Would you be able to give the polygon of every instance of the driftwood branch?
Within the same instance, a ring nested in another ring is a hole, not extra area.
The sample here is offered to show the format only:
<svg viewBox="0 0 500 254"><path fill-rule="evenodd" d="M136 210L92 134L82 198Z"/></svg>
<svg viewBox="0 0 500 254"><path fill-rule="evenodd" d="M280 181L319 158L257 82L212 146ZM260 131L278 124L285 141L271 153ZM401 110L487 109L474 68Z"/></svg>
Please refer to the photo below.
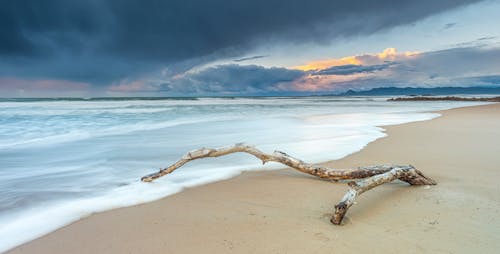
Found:
<svg viewBox="0 0 500 254"><path fill-rule="evenodd" d="M218 157L234 153L247 153L261 160L263 164L270 162L277 162L285 165L304 173L316 176L323 179L335 180L364 179L357 182L348 182L350 188L340 203L335 206L335 213L331 220L333 224L340 225L347 211L354 203L357 196L364 192L382 184L398 179L406 182L412 185L434 185L436 182L427 177L410 165L380 165L376 166L360 167L356 169L335 169L327 167L314 165L304 162L283 152L277 151L271 154L265 153L253 146L242 143L239 143L234 145L220 148L201 148L189 152L176 162L168 167L159 170L158 172L147 175L140 179L145 182L150 182L158 178L171 173L188 162L194 160L211 157Z"/></svg>
<svg viewBox="0 0 500 254"><path fill-rule="evenodd" d="M166 168L162 169L155 173L142 177L141 181L150 182L158 178L171 173L188 162L193 160L210 157L218 157L234 153L247 153L252 155L261 160L263 164L271 161L280 163L302 172L316 176L320 178L334 180L344 180L365 178L387 172L392 169L392 166L385 166L365 167L357 169L334 169L326 167L317 166L304 162L285 153L280 151L276 151L272 154L266 154L253 146L242 143L220 148L202 148L191 151L186 154L178 161Z"/></svg>
<svg viewBox="0 0 500 254"><path fill-rule="evenodd" d="M397 179L407 182L412 185L436 185L435 181L427 177L410 165L411 166L403 166L395 167L391 170L385 173L373 176L356 182L352 181L348 183L349 189L340 202L335 207L335 212L331 220L332 224L340 225L347 211L354 203L356 198L363 193L373 188L386 183L391 182Z"/></svg>

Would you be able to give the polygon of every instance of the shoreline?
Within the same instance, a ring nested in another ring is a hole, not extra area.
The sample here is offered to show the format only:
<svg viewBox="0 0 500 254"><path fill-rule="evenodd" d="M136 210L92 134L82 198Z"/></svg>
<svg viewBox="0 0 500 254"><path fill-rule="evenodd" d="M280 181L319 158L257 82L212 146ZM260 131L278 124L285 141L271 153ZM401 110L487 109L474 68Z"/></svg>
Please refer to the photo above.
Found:
<svg viewBox="0 0 500 254"><path fill-rule="evenodd" d="M198 252L208 246L193 246L188 239L182 239L177 235L191 236L190 232L196 236L196 242L208 240L217 243L208 245L210 251L229 252L233 250L249 253L275 250L275 254L285 252L282 246L293 245L295 249L287 251L300 253L300 248L311 245L302 239L309 239L316 244L335 246L335 240L348 240L339 234L352 234L371 235L369 230L381 233L372 225L383 225L390 221L386 215L377 219L369 214L373 212L383 213L391 208L389 201L397 201L398 205L405 198L413 198L418 201L432 197L418 197L417 192L422 194L423 188L405 186L398 183L386 184L361 197L358 205L353 207L347 215L345 226L336 228L328 222L327 215L333 211L333 206L345 192L346 184L334 184L287 169L268 171L248 171L232 178L185 189L180 192L153 202L97 213L77 221L46 235L17 247L5 253L39 253L62 252L66 249L72 249L78 253L91 252L86 247L93 247L92 251L109 249L113 254L129 250L152 252L166 251L179 252ZM383 163L400 163L413 164L438 181L439 185L426 192L434 193L436 188L440 189L441 181L459 176L445 174L419 166L420 162L413 162L406 159L399 161L386 161L376 146L384 146L388 139L397 143L399 130L417 125L436 125L431 123L467 111L492 111L499 112L499 104L464 107L436 112L442 115L429 121L419 121L383 127L387 136L371 142L361 150L338 160L321 163L341 168ZM270 241L283 228L295 235L290 239L279 235L274 244L268 243L266 249L260 249L254 244ZM174 240L184 244L162 248L156 244L146 243L148 239L155 243L171 239L170 234L175 234ZM405 206L395 206L417 221L430 212L409 211ZM215 230L213 237L208 228L222 224L232 233L228 235L224 231ZM301 232L297 238L293 225L299 225L313 231L320 231L311 235L307 229ZM131 227L145 225L135 232L126 226L129 221L133 221ZM254 235L256 229L261 229L269 239ZM440 220L434 219L427 223L430 227L440 225ZM161 223L169 226L173 223L176 229L161 229ZM375 197L383 197L385 205L377 204ZM391 153L400 153L406 149L393 149ZM316 193L312 195L298 191L301 189ZM297 204L296 198L309 205ZM363 225L369 229L368 233L363 233ZM75 242L81 234L85 240ZM120 242L130 247L124 248L118 246ZM245 246L242 241L244 236L248 236ZM299 189L290 190L290 185L295 186ZM121 237L111 237L114 232ZM320 248L317 253L328 251ZM224 242L221 238L233 238ZM262 189L255 188L255 185L261 185ZM404 146L413 150L419 150L409 146ZM345 242L348 246L353 247L351 243ZM317 227L312 229L310 223ZM159 233L162 237L154 237ZM100 238L94 234L98 235L107 239ZM405 143L404 139L398 143Z"/></svg>

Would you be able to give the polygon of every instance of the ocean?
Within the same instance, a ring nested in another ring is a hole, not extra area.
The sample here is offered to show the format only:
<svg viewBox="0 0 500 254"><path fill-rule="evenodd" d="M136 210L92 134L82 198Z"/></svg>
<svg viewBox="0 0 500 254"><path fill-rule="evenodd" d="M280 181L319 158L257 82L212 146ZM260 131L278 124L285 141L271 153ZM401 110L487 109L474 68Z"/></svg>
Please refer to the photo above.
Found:
<svg viewBox="0 0 500 254"><path fill-rule="evenodd" d="M267 97L263 98L135 98L63 99L0 99L0 252L40 236L96 212L153 201L180 191L185 188L232 177L245 170L263 169L260 161L247 154L238 154L195 161L152 183L142 183L140 178L174 162L187 152L200 147L217 147L243 142L255 145L263 151L281 150L308 162L319 162L340 158L360 150L370 142L385 136L382 126L432 119L440 115L431 111L483 104L475 102L387 102L385 97ZM269 170L284 167L279 164L270 163L264 167Z"/></svg>

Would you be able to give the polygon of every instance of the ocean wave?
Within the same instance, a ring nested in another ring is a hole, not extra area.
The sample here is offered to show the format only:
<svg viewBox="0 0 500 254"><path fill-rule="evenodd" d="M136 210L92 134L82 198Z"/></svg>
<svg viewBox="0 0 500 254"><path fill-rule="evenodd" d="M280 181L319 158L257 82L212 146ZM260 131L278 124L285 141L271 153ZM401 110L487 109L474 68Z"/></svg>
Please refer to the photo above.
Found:
<svg viewBox="0 0 500 254"><path fill-rule="evenodd" d="M71 142L100 137L122 135L140 131L147 131L160 129L183 125L203 123L217 121L227 120L233 117L226 116L228 117L216 117L200 119L182 119L160 122L155 122L131 124L120 125L102 128L100 129L77 129L69 131L65 133L58 134L54 134L43 137L30 138L23 140L18 140L23 138L17 136L16 141L10 141L12 142L5 141L0 145L0 149L5 149L24 148L27 146L47 146L62 143Z"/></svg>

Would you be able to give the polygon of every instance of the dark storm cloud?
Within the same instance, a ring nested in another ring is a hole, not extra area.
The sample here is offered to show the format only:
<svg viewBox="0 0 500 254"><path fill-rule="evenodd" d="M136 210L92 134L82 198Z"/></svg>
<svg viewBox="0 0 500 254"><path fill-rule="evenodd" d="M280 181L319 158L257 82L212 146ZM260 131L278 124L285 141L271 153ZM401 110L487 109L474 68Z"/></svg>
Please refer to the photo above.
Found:
<svg viewBox="0 0 500 254"><path fill-rule="evenodd" d="M350 75L358 73L370 73L383 70L386 69L392 65L396 64L394 63L390 62L388 63L376 65L347 65L335 66L328 68L324 69L314 73L314 74L319 75Z"/></svg>
<svg viewBox="0 0 500 254"><path fill-rule="evenodd" d="M197 72L184 74L182 77L174 79L162 84L160 90L169 92L178 93L212 94L215 93L240 94L257 94L280 91L290 89L290 87L280 87L286 86L290 83L302 77L305 73L299 70L292 70L284 68L270 68L254 65L240 65L232 64L230 65L223 65L207 68Z"/></svg>
<svg viewBox="0 0 500 254"><path fill-rule="evenodd" d="M79 1L75 0L17 0L0 2L0 76L58 78L70 79L95 83L105 83L114 80L156 70L165 65L202 62L224 57L235 57L261 43L278 42L282 40L294 43L327 41L334 38L368 34L399 25L409 24L430 15L478 0L451 0L433 1L388 0L374 1L369 0L347 1L323 0L300 1L296 0L238 0L170 0L166 1L96 0Z"/></svg>

